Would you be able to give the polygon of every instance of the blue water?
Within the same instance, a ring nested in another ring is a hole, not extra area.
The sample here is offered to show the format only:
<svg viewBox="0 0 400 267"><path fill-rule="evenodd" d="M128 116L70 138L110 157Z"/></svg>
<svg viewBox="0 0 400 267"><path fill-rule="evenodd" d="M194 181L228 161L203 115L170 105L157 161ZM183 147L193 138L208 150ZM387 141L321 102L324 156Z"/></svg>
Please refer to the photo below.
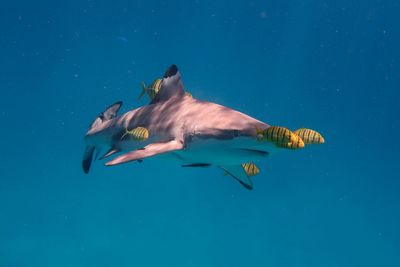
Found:
<svg viewBox="0 0 400 267"><path fill-rule="evenodd" d="M161 266L329 266L400 266L400 178L399 174L400 54L400 3L394 0L278 1L63 1L26 1L3 2L0 12L0 149L0 267ZM254 191L248 191L217 168L191 169L157 159L107 168L96 161L89 175L85 175L80 166L84 147L83 138L89 124L105 107L117 100L124 100L123 112L147 104L147 99L137 100L141 81L149 82L163 74L171 63L178 64L185 87L197 98L222 104L241 111L273 125L281 125L293 129L304 127L316 129L324 135L326 144L297 151L285 151L268 159L261 166L262 174L254 178Z"/></svg>

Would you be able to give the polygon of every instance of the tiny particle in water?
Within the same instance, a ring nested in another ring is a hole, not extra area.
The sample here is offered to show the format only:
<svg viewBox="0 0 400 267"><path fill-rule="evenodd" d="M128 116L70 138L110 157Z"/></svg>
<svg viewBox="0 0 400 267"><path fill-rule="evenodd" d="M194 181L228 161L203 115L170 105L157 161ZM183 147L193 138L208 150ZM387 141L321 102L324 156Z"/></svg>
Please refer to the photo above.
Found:
<svg viewBox="0 0 400 267"><path fill-rule="evenodd" d="M128 39L127 38L122 36L118 36L117 39L124 42L128 42Z"/></svg>
<svg viewBox="0 0 400 267"><path fill-rule="evenodd" d="M260 17L262 18L266 18L267 16L267 12L266 11L262 11L261 13L260 11Z"/></svg>

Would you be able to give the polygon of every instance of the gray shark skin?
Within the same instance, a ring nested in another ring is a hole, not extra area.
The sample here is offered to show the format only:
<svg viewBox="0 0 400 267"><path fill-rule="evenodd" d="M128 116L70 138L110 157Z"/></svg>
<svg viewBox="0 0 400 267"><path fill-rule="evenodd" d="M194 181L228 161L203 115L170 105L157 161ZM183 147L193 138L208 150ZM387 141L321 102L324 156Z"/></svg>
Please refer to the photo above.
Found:
<svg viewBox="0 0 400 267"><path fill-rule="evenodd" d="M204 167L213 166L220 167L244 186L249 189L253 188L252 182L241 167L242 162L257 162L264 159L274 150L281 149L268 142L261 142L257 140L257 129L267 129L269 125L240 112L214 103L198 100L185 94L180 74L176 66L172 65L165 73L161 89L150 104L116 116L123 102L118 102L112 105L96 118L89 129L85 137L86 147L82 163L84 172L88 174L94 153L106 149L108 150L100 159L107 158L119 152L125 152L104 164L110 166L135 161L141 161L148 157L165 154L181 163L185 167ZM137 127L144 127L150 132L150 138L144 141L136 141L129 138L122 138L127 129L133 129Z"/></svg>

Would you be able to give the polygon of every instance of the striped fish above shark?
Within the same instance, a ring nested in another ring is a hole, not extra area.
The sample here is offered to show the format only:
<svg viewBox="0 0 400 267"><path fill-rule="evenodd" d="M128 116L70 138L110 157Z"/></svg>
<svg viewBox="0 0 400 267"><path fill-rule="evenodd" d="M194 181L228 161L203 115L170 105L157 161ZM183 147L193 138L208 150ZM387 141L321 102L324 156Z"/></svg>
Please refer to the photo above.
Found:
<svg viewBox="0 0 400 267"><path fill-rule="evenodd" d="M86 145L82 163L84 172L88 173L93 159L102 151L107 151L99 158L101 160L118 155L104 164L110 166L135 161L141 161L146 158L164 154L168 155L184 167L219 167L243 185L247 189L253 189L251 177L259 173L256 163L262 161L276 151L286 149L291 150L303 148L305 144L323 143L325 139L318 133L308 129L300 128L297 134L284 127L272 126L238 111L229 108L215 103L198 100L185 93L180 73L176 65L172 65L168 68L159 84L159 89L149 104L117 116L122 104L121 100L110 106L94 120L84 138ZM300 136L304 138L312 136L306 143Z"/></svg>

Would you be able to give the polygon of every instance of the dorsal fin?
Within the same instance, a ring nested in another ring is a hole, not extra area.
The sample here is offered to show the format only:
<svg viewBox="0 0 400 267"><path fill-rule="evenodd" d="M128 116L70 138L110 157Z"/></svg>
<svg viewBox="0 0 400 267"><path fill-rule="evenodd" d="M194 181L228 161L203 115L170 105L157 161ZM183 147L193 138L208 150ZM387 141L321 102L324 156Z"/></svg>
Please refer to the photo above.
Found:
<svg viewBox="0 0 400 267"><path fill-rule="evenodd" d="M185 95L184 88L183 90L183 85L179 71L176 65L171 65L166 71L163 77L163 81L160 90L153 100L152 100L150 104L153 104L159 102L165 101L171 98L172 97L181 97Z"/></svg>

